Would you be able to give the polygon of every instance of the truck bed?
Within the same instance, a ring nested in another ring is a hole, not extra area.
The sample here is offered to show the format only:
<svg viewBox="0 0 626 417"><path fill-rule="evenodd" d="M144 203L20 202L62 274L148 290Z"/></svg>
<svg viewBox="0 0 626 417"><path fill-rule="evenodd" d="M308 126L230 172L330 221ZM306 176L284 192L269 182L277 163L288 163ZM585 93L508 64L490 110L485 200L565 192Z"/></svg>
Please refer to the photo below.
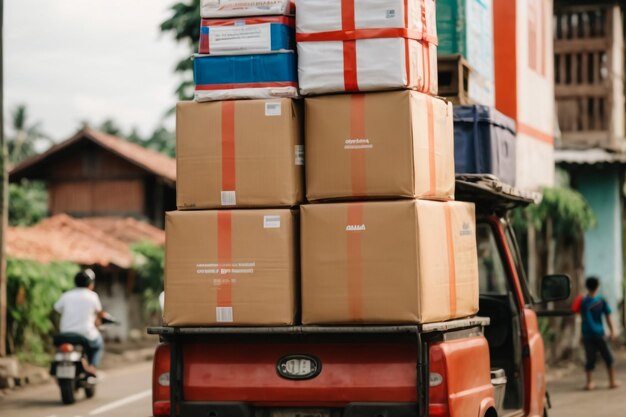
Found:
<svg viewBox="0 0 626 417"><path fill-rule="evenodd" d="M455 346L468 343L478 349L486 349L486 341L480 335L490 319L477 317L422 325L376 326L303 326L269 327L150 327L147 332L159 335L164 343L156 350L154 382L168 377L167 384L154 383L155 400L167 401L169 416L224 415L231 417L293 417L290 410L309 410L312 417L327 417L359 415L377 413L393 417L409 415L427 415L429 386L431 369L429 364L433 346L442 345L454 355ZM304 380L291 380L281 377L277 368L279 359L301 354L318 359L321 373L317 376ZM471 349L457 349L469 353ZM316 413L321 408L326 413Z"/></svg>

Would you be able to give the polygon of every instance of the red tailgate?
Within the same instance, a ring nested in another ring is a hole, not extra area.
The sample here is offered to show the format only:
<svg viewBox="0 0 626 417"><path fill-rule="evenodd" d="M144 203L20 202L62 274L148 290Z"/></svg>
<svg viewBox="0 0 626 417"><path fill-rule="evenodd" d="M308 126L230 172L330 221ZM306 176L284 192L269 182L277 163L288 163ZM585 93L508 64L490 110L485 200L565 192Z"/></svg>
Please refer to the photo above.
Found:
<svg viewBox="0 0 626 417"><path fill-rule="evenodd" d="M416 402L416 346L405 343L335 343L281 344L264 343L258 344L226 343L212 344L197 343L184 346L184 398L189 401L243 401L258 405L311 405L342 406L350 402ZM277 364L282 357L294 354L303 354L318 358L321 363L321 372L316 377L306 380L288 380L278 375Z"/></svg>

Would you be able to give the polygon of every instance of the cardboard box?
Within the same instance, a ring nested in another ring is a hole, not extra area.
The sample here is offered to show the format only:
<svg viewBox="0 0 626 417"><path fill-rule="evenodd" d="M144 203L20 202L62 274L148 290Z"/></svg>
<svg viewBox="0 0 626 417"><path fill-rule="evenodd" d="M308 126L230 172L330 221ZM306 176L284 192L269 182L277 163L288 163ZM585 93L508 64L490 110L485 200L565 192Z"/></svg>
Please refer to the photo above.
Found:
<svg viewBox="0 0 626 417"><path fill-rule="evenodd" d="M288 325L294 323L296 299L296 226L293 212L287 209L261 210L180 211L167 213L166 218L165 307L164 321L167 325L178 326L224 325L228 326L247 325Z"/></svg>
<svg viewBox="0 0 626 417"><path fill-rule="evenodd" d="M292 0L202 0L200 13L202 18L218 18L248 16L277 15L295 14L295 2Z"/></svg>
<svg viewBox="0 0 626 417"><path fill-rule="evenodd" d="M298 53L298 69L300 90L303 95L340 92L376 91L388 89L410 88L431 94L437 94L437 43L435 5L435 0L408 1L388 0L367 0L347 2L334 0L298 0L296 25Z"/></svg>
<svg viewBox="0 0 626 417"><path fill-rule="evenodd" d="M295 18L286 16L259 16L261 17L217 20L213 19L201 19L201 26L199 48L199 53L213 55L248 54L277 52L282 51L295 50Z"/></svg>
<svg viewBox="0 0 626 417"><path fill-rule="evenodd" d="M242 99L293 98L298 96L298 87L296 53L292 51L275 53L244 55L219 56L207 55L196 55L193 61L195 90L194 97L197 102Z"/></svg>
<svg viewBox="0 0 626 417"><path fill-rule="evenodd" d="M454 197L454 143L452 105L443 100L420 93L406 90L393 92L326 96L305 99L306 127L307 198L311 201L327 199L351 199L395 197L424 198L446 200Z"/></svg>
<svg viewBox="0 0 626 417"><path fill-rule="evenodd" d="M295 206L304 199L302 121L300 104L290 99L272 100L250 100L207 103L181 102L177 104L177 205L179 209L217 208L228 207L262 207Z"/></svg>
<svg viewBox="0 0 626 417"><path fill-rule="evenodd" d="M420 200L400 200L381 202L302 205L301 255L302 259L302 324L333 324L352 323L375 324L426 323L474 315L478 310L478 275L474 204L459 202L439 202Z"/></svg>

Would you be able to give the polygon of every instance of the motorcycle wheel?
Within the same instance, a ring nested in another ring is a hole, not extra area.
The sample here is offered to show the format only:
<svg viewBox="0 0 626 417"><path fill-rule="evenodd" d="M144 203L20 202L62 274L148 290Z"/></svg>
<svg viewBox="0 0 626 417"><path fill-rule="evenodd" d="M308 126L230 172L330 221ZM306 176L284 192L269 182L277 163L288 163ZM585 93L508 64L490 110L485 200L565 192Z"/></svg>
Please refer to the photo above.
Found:
<svg viewBox="0 0 626 417"><path fill-rule="evenodd" d="M94 397L96 390L96 386L94 385L89 386L84 388L86 398L90 398Z"/></svg>
<svg viewBox="0 0 626 417"><path fill-rule="evenodd" d="M62 400L63 404L67 404L66 405L75 403L75 380L71 379L62 379L58 381L58 383L60 388Z"/></svg>

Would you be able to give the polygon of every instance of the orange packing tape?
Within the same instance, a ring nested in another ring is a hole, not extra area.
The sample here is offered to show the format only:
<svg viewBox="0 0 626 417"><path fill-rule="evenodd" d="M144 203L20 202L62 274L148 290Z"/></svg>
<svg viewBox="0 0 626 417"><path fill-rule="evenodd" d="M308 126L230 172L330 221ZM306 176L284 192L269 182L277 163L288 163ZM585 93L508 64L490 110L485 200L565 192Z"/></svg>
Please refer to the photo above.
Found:
<svg viewBox="0 0 626 417"><path fill-rule="evenodd" d="M438 42L437 37L429 34L412 29L402 28L364 28L362 29L347 29L310 33L300 33L296 34L296 42L303 42L341 41L383 38L403 38L417 40L423 40L430 43L437 44Z"/></svg>
<svg viewBox="0 0 626 417"><path fill-rule="evenodd" d="M429 171L430 187L429 196L433 198L436 194L437 181L436 174L435 138L434 113L433 98L429 96L426 96L427 110L428 138Z"/></svg>
<svg viewBox="0 0 626 417"><path fill-rule="evenodd" d="M422 46L422 56L423 74L424 84L422 87L422 92L429 93L430 89L430 46L428 42L424 42L421 46ZM428 36L427 22L426 9L426 0L421 0L421 8L422 30L423 31L422 36L424 38Z"/></svg>
<svg viewBox="0 0 626 417"><path fill-rule="evenodd" d="M217 250L218 260L218 268L221 270L230 270L232 267L232 220L231 211L218 211L217 216L218 228L217 232L218 244ZM217 307L232 307L232 295L231 272L220 271L220 280L217 292Z"/></svg>
<svg viewBox="0 0 626 417"><path fill-rule="evenodd" d="M351 157L351 174L352 196L367 196L366 148L350 149ZM350 139L366 139L365 124L365 94L351 94L350 117Z"/></svg>
<svg viewBox="0 0 626 417"><path fill-rule="evenodd" d="M344 77L344 87L345 91L352 91L357 92L359 91L357 71L357 60L356 41L343 41L343 55Z"/></svg>
<svg viewBox="0 0 626 417"><path fill-rule="evenodd" d="M222 173L222 191L236 191L235 149L235 101L221 101L221 151Z"/></svg>
<svg viewBox="0 0 626 417"><path fill-rule="evenodd" d="M347 239L347 283L349 318L353 321L362 321L363 317L363 276L362 253L362 230L354 230L363 225L363 203L351 203L347 205L347 226L353 226L352 228L346 227Z"/></svg>
<svg viewBox="0 0 626 417"><path fill-rule="evenodd" d="M450 316L455 318L457 310L457 299L456 276L455 254L452 227L452 217L451 208L449 203L443 203L445 212L445 222L447 243L448 261L448 270L449 290Z"/></svg>

